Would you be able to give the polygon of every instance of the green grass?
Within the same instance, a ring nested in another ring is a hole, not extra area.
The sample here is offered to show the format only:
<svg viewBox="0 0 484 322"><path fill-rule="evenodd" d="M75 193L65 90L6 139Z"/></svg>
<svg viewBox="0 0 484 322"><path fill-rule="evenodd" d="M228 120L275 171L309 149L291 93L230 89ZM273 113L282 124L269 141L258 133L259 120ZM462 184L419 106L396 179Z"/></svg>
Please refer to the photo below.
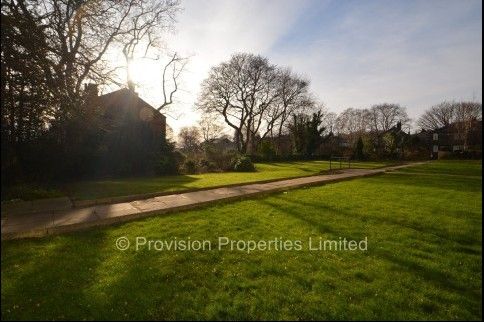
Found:
<svg viewBox="0 0 484 322"><path fill-rule="evenodd" d="M211 206L201 209L145 219L117 226L33 240L8 241L3 243L1 261L1 294L3 319L289 319L421 319L482 320L482 166L480 162L446 161L377 176L304 189L293 190L261 198ZM133 242L137 236L160 240L183 239L217 241L218 236L225 236L235 240L270 240L277 237L287 240L302 240L305 246L309 237L328 239L369 239L367 251L298 251L256 251L249 253L224 249L220 251L155 251L130 249L123 252L115 249L115 240L125 235Z"/></svg>
<svg viewBox="0 0 484 322"><path fill-rule="evenodd" d="M162 176L164 177L149 177L122 179L115 179L91 181L78 182L67 185L62 188L70 197L81 200L88 199L105 198L119 196L148 193L161 192L170 192L232 184L287 178L318 174L319 171L329 169L329 161L302 161L300 162L260 163L256 164L256 172L244 173L238 172L208 173L192 175ZM357 162L352 165L353 167L366 168L371 168L384 166L388 164L383 162Z"/></svg>
<svg viewBox="0 0 484 322"><path fill-rule="evenodd" d="M36 184L21 184L9 188L4 190L2 186L2 200L11 200L19 198L23 200L30 200L50 198L62 197L66 195L59 190L54 188L44 187L40 185Z"/></svg>

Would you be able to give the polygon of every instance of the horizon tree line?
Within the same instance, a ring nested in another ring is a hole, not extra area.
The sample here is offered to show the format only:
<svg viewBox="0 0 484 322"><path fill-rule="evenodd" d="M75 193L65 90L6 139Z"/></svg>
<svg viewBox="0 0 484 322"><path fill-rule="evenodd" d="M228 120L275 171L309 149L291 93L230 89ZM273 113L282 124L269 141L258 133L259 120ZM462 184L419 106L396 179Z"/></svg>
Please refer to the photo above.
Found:
<svg viewBox="0 0 484 322"><path fill-rule="evenodd" d="M365 109L347 108L338 115L329 111L311 93L309 80L293 72L290 68L278 66L269 62L268 58L248 53L235 53L229 60L212 67L207 78L202 82L200 95L196 105L203 115L209 115L214 120L221 120L234 132L234 139L238 152L242 154L254 154L264 139L271 138L277 155L280 151L281 137L292 132L296 155L301 153L300 145L302 132L302 123L306 122L307 128L311 127L310 123L318 124L317 134L321 143L330 136L343 135L348 138L350 146L354 146L363 135L371 133L374 139L375 149L380 149L386 144L384 134L397 126L410 132L411 121L404 106L393 103L380 103ZM482 119L482 104L475 102L444 102L430 108L418 119L417 123L421 130L434 130L455 122L459 123L463 132L468 131L473 121ZM295 137L294 132L299 132L299 138Z"/></svg>

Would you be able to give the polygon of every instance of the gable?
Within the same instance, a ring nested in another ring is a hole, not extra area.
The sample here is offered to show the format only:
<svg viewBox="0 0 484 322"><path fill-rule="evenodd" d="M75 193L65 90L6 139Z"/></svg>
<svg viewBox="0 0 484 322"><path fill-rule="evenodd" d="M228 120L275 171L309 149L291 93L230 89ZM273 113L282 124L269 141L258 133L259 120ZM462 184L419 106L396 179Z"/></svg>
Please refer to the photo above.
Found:
<svg viewBox="0 0 484 322"><path fill-rule="evenodd" d="M155 133L166 135L166 117L149 104L142 99L135 93L128 89L120 89L120 90L103 95L98 97L97 104L103 111L103 113L106 118L111 120L124 118L138 120L145 122L147 122Z"/></svg>

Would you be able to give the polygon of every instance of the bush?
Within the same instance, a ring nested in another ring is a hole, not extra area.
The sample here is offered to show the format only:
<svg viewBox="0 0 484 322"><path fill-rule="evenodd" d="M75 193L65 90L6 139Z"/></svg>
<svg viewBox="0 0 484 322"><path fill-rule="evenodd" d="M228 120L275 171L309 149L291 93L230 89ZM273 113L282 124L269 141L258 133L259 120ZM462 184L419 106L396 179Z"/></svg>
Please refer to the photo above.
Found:
<svg viewBox="0 0 484 322"><path fill-rule="evenodd" d="M226 151L223 150L214 146L207 145L205 148L205 158L210 162L215 165L215 169L225 171L229 171L233 170L234 164L237 158L237 152L232 150Z"/></svg>
<svg viewBox="0 0 484 322"><path fill-rule="evenodd" d="M199 167L202 172L216 171L217 167L215 163L210 161L206 159L201 159L199 162Z"/></svg>
<svg viewBox="0 0 484 322"><path fill-rule="evenodd" d="M185 173L189 174L193 174L197 172L197 164L194 160L190 159L189 159L185 161L183 167Z"/></svg>
<svg viewBox="0 0 484 322"><path fill-rule="evenodd" d="M174 143L166 140L163 140L160 146L159 155L158 160L155 166L155 173L158 175L174 175L179 173L179 168L185 158L185 156L179 152L174 151Z"/></svg>
<svg viewBox="0 0 484 322"><path fill-rule="evenodd" d="M155 171L157 175L171 175L178 174L178 168L177 164L172 157L168 156L162 156L156 165Z"/></svg>
<svg viewBox="0 0 484 322"><path fill-rule="evenodd" d="M240 156L235 162L234 167L234 171L241 172L250 172L255 171L255 168L249 156Z"/></svg>
<svg viewBox="0 0 484 322"><path fill-rule="evenodd" d="M274 161L277 157L275 149L272 143L268 141L263 141L260 146L259 148L259 152L261 157L261 160L266 161Z"/></svg>

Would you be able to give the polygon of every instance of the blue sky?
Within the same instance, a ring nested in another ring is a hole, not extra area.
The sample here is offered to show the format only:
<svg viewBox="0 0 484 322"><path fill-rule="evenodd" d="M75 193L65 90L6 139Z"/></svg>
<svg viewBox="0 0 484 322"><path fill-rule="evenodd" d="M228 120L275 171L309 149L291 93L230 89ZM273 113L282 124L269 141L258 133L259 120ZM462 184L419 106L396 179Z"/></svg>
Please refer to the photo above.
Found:
<svg viewBox="0 0 484 322"><path fill-rule="evenodd" d="M415 119L427 108L446 99L482 99L482 2L477 0L399 1L384 0L362 1L341 0L335 1L311 0L304 1L288 0L185 0L182 4L185 10L180 14L176 28L177 32L166 39L168 47L193 56L189 65L176 106L172 108L179 117L168 121L175 129L196 123L198 115L193 106L198 94L200 82L206 77L210 67L230 58L231 54L241 51L264 55L277 64L290 67L296 72L309 78L313 94L323 102L330 111L339 112L348 107L363 108L382 102L398 103L406 107L410 116ZM159 99L158 93L152 80L149 86L144 86L139 93L156 106Z"/></svg>

